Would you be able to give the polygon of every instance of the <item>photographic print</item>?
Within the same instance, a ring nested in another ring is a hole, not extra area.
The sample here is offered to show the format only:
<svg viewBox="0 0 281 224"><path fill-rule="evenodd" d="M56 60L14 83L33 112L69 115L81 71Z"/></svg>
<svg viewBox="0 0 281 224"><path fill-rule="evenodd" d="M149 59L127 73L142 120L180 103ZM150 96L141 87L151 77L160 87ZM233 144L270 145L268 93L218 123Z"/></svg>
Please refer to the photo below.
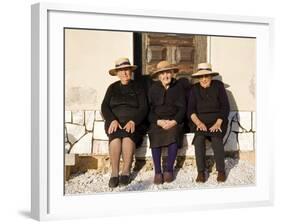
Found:
<svg viewBox="0 0 281 224"><path fill-rule="evenodd" d="M64 27L64 167L64 195L77 195L116 192L134 192L235 187L254 186L256 179L256 158L256 38L250 37L163 33L70 28ZM176 120L176 125L166 129L159 124L159 120ZM211 86L202 87L201 83L205 76L211 77ZM223 123L213 131L209 131L220 117ZM205 131L198 125L197 121L204 121L207 129ZM129 74L129 81L123 85L124 77L127 70ZM117 123L116 130L112 129L114 119ZM197 114L197 120L193 120L191 114ZM130 121L132 121L134 130L130 129ZM165 82L169 82L167 88L163 88ZM209 108L210 103L219 106ZM136 97L129 101L132 94ZM215 84L221 90L215 90ZM196 96L196 87L200 96ZM171 73L170 82L167 74ZM204 139L198 141L203 135Z"/></svg>
<svg viewBox="0 0 281 224"><path fill-rule="evenodd" d="M269 132L271 121L271 81L266 74L271 74L273 19L255 17L214 15L196 13L106 9L40 3L32 6L32 128L31 206L32 217L39 220L47 220L61 218L104 217L134 214L177 212L218 208L271 205L273 200L272 153L274 146ZM133 201L139 201L133 206L126 206ZM118 208L111 201L118 201Z"/></svg>

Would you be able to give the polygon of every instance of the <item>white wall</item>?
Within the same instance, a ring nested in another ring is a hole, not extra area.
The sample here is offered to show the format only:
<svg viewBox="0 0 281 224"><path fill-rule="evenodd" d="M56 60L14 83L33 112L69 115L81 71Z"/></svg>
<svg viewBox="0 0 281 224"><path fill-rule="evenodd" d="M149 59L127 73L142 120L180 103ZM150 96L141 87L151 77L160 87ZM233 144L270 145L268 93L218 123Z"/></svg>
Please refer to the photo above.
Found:
<svg viewBox="0 0 281 224"><path fill-rule="evenodd" d="M132 64L133 62L133 37L132 32L115 32L91 30L71 29L67 29L65 33L65 83L66 97L65 102L66 110L95 110L99 109L107 87L113 82L119 79L108 74L109 69L114 68L116 59L123 57L129 57Z"/></svg>
<svg viewBox="0 0 281 224"><path fill-rule="evenodd" d="M256 93L255 89L256 75L256 40L252 38L243 38L221 37L217 37L211 36L209 42L209 46L208 48L210 52L208 52L210 62L211 62L213 67L213 71L216 71L220 73L222 80L225 84L230 85L226 89L229 96L231 106L231 110L248 111L255 111L256 101Z"/></svg>

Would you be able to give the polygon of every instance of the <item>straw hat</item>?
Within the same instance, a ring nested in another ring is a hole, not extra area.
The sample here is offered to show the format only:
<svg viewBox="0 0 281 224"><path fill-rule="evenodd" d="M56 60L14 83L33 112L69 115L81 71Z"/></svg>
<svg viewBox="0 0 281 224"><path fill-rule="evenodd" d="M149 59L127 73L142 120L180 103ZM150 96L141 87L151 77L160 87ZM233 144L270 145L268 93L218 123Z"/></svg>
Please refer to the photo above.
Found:
<svg viewBox="0 0 281 224"><path fill-rule="evenodd" d="M204 75L207 75L216 76L220 74L217 72L213 72L212 69L212 65L208 63L201 63L199 64L198 65L197 72L191 75L191 77L196 78L197 78Z"/></svg>
<svg viewBox="0 0 281 224"><path fill-rule="evenodd" d="M174 71L175 73L179 71L179 69L178 68L167 61L161 61L157 64L156 69L151 75L153 79L154 78L161 72L166 71Z"/></svg>
<svg viewBox="0 0 281 224"><path fill-rule="evenodd" d="M129 68L133 71L136 70L137 66L135 65L131 65L129 59L127 58L120 58L116 61L115 62L115 68L109 70L109 74L113 76L115 76L116 75L118 70L121 69L125 68Z"/></svg>

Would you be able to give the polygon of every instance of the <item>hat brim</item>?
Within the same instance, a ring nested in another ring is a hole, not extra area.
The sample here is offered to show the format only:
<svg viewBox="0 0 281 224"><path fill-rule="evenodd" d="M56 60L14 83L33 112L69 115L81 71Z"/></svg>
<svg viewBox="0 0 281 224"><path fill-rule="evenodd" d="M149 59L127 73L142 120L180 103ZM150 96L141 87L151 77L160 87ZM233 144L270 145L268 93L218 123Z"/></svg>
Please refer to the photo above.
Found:
<svg viewBox="0 0 281 224"><path fill-rule="evenodd" d="M172 71L176 73L180 70L179 69L175 67L172 67L168 68L163 68L156 71L151 74L152 78L153 78L157 77L159 73L166 71Z"/></svg>
<svg viewBox="0 0 281 224"><path fill-rule="evenodd" d="M110 69L109 72L110 75L115 76L117 75L117 71L121 69L128 68L129 68L133 71L134 71L138 68L137 67L136 65L124 65L122 66L121 66L117 68Z"/></svg>
<svg viewBox="0 0 281 224"><path fill-rule="evenodd" d="M207 75L216 76L220 74L218 72L214 72L207 70L201 70L191 75L192 78L198 78L202 76Z"/></svg>

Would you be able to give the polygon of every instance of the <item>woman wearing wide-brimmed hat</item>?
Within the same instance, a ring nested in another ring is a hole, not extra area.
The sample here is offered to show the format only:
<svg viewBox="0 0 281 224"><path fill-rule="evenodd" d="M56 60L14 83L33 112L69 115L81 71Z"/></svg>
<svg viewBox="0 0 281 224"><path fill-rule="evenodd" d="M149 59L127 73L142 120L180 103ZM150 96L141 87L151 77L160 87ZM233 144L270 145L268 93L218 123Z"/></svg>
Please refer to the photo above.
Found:
<svg viewBox="0 0 281 224"><path fill-rule="evenodd" d="M101 108L105 121L105 131L109 138L109 152L112 169L111 177L109 181L109 187L113 188L119 185L127 185L130 181L130 173L134 152L137 146L141 144L143 135L145 134L145 126L142 124L147 115L148 107L146 96L144 89L137 83L132 80L132 74L137 66L131 65L128 58L119 58L115 64L115 68L109 69L109 75L116 76L121 80L115 82L109 86L104 97ZM119 167L121 154L123 161L123 168L119 177Z"/></svg>
<svg viewBox="0 0 281 224"><path fill-rule="evenodd" d="M218 173L217 180L219 182L224 182L226 179L225 171L223 138L227 130L228 116L230 108L228 99L224 85L221 81L212 79L211 78L220 74L216 72L213 72L211 64L207 63L200 63L198 66L198 71L192 75L192 78L198 79L199 82L194 85L191 90L188 106L188 115L191 119L195 127L193 127L195 134L193 142L195 149L196 162L198 174L196 182L206 182L205 167L205 152L206 148L205 143L206 139L211 140L212 147L214 151L214 156Z"/></svg>
<svg viewBox="0 0 281 224"><path fill-rule="evenodd" d="M150 127L148 132L154 165L155 172L154 181L155 184L160 184L164 182L172 182L174 178L174 164L176 159L178 148L180 147L183 136L183 121L186 110L185 95L181 84L177 80L173 78L175 73L178 72L178 68L167 61L162 61L157 64L157 68L152 74L152 78L158 78L158 80L150 87L148 95L150 108L149 119L150 123ZM161 155L162 147L168 147L168 154L166 168L162 173L161 162Z"/></svg>

